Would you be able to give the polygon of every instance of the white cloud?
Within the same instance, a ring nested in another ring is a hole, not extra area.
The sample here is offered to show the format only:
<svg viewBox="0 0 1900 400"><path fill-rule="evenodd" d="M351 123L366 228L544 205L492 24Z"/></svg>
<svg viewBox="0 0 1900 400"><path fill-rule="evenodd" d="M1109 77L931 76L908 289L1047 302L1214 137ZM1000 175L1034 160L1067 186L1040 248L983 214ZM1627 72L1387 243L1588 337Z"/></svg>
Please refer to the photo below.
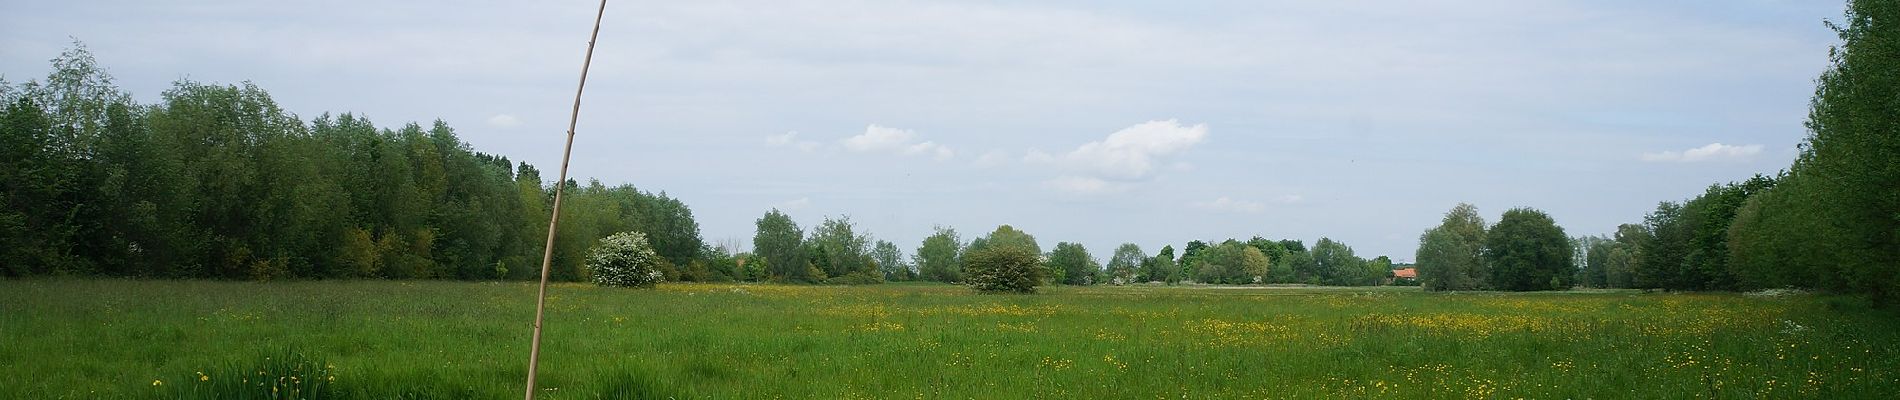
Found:
<svg viewBox="0 0 1900 400"><path fill-rule="evenodd" d="M843 144L846 149L856 152L865 152L896 149L905 147L916 134L909 130L889 128L873 124L867 127L864 133L844 140Z"/></svg>
<svg viewBox="0 0 1900 400"><path fill-rule="evenodd" d="M855 152L893 152L905 155L927 155L938 161L946 161L954 157L955 152L948 147L933 141L916 141L917 134L910 130L892 128L871 124L866 129L864 133L844 139L841 143L845 149Z"/></svg>
<svg viewBox="0 0 1900 400"><path fill-rule="evenodd" d="M1112 182L1098 178L1090 177L1065 176L1053 179L1044 182L1044 186L1058 191L1075 194L1087 195L1106 194L1123 192L1128 188L1128 184Z"/></svg>
<svg viewBox="0 0 1900 400"><path fill-rule="evenodd" d="M1157 169L1164 166L1183 171L1192 168L1184 162L1165 163L1165 158L1180 154L1205 139L1208 129L1205 124L1182 126L1176 119L1149 121L1124 128L1109 135L1103 140L1086 143L1060 156L1033 149L1026 152L1022 159L1025 164L1054 165L1073 174L1044 182L1046 187L1065 192L1087 194L1120 192L1128 189L1136 182L1151 178Z"/></svg>
<svg viewBox="0 0 1900 400"><path fill-rule="evenodd" d="M1055 160L1067 168L1103 178L1123 180L1137 180L1149 178L1162 158L1181 153L1204 140L1209 130L1205 124L1183 126L1175 119L1150 121L1125 128L1111 134L1104 140L1084 144L1058 158L1036 151L1025 157L1025 161Z"/></svg>
<svg viewBox="0 0 1900 400"><path fill-rule="evenodd" d="M770 135L765 138L765 143L770 146L777 147L789 146L794 147L804 152L815 152L821 144L814 141L801 141L797 140L798 132L794 131L789 131L783 134Z"/></svg>
<svg viewBox="0 0 1900 400"><path fill-rule="evenodd" d="M512 128L520 125L519 119L509 114L497 114L487 119L487 124L492 127L501 128Z"/></svg>
<svg viewBox="0 0 1900 400"><path fill-rule="evenodd" d="M1654 162L1680 162L1684 163L1728 159L1741 159L1753 156L1763 151L1763 146L1758 144L1746 145L1727 145L1720 143L1710 143L1712 144L1683 151L1665 151L1653 153L1646 153L1641 156L1643 161Z"/></svg>
<svg viewBox="0 0 1900 400"><path fill-rule="evenodd" d="M1190 205L1197 208L1220 212L1258 213L1266 210L1266 205L1258 202L1242 200L1236 200L1223 196L1211 201L1190 203Z"/></svg>
<svg viewBox="0 0 1900 400"><path fill-rule="evenodd" d="M903 153L907 155L924 154L930 154L936 161L946 161L954 156L954 151L946 147L930 141L914 144L906 147Z"/></svg>

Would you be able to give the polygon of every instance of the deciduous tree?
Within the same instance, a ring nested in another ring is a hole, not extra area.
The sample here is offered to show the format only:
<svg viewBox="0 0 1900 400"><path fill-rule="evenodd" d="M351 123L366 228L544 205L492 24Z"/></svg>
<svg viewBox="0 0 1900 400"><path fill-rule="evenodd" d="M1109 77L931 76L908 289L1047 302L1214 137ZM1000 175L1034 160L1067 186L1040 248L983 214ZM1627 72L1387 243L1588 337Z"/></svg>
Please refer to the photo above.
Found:
<svg viewBox="0 0 1900 400"><path fill-rule="evenodd" d="M925 238L913 257L923 279L938 282L961 282L964 276L961 257L962 253L962 243L954 227L935 226L933 234Z"/></svg>
<svg viewBox="0 0 1900 400"><path fill-rule="evenodd" d="M1501 290L1521 291L1542 290L1559 290L1569 288L1574 275L1570 239L1548 214L1532 208L1516 208L1506 211L1497 224L1488 231L1484 255L1488 264L1492 266L1492 287Z"/></svg>
<svg viewBox="0 0 1900 400"><path fill-rule="evenodd" d="M1314 246L1311 252L1317 277L1321 284L1341 286L1362 286L1379 284L1385 272L1372 270L1366 260L1357 256L1349 245L1326 238L1321 238Z"/></svg>
<svg viewBox="0 0 1900 400"><path fill-rule="evenodd" d="M1111 282L1118 285L1136 282L1144 267L1148 262L1148 256L1140 249L1139 245L1132 243L1124 243L1116 249L1106 266L1108 276Z"/></svg>
<svg viewBox="0 0 1900 400"><path fill-rule="evenodd" d="M1201 254L1198 280L1208 283L1245 284L1264 283L1270 266L1270 260L1255 247L1233 240L1229 240L1209 248Z"/></svg>
<svg viewBox="0 0 1900 400"><path fill-rule="evenodd" d="M1476 207L1469 204L1461 203L1447 213L1440 225L1425 232L1420 238L1420 243L1415 255L1420 283L1427 290L1479 290L1488 286L1490 269L1485 263L1483 253L1486 237L1486 226Z"/></svg>
<svg viewBox="0 0 1900 400"><path fill-rule="evenodd" d="M916 271L905 260L899 248L893 243L878 239L872 251L872 257L879 270L883 275L885 280L892 281L906 281L915 279Z"/></svg>
<svg viewBox="0 0 1900 400"><path fill-rule="evenodd" d="M1093 279L1097 272L1101 269L1101 265L1088 252L1084 246L1080 244L1065 242L1060 242L1047 258L1052 270L1060 270L1064 272L1062 283L1070 285L1089 285L1094 284Z"/></svg>
<svg viewBox="0 0 1900 400"><path fill-rule="evenodd" d="M777 209L773 209L756 221L756 232L753 241L754 252L767 267L767 272L772 280L810 283L814 282L808 263L803 241L804 233L791 218Z"/></svg>

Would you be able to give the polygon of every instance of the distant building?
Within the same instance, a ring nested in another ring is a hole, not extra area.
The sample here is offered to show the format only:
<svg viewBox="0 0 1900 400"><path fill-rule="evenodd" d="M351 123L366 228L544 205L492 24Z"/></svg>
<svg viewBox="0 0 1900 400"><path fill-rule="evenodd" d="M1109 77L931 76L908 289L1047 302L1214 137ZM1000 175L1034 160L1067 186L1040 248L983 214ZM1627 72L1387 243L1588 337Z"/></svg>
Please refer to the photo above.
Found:
<svg viewBox="0 0 1900 400"><path fill-rule="evenodd" d="M1388 283L1389 285L1408 286L1412 286L1417 285L1417 274L1415 266L1391 270L1392 275Z"/></svg>

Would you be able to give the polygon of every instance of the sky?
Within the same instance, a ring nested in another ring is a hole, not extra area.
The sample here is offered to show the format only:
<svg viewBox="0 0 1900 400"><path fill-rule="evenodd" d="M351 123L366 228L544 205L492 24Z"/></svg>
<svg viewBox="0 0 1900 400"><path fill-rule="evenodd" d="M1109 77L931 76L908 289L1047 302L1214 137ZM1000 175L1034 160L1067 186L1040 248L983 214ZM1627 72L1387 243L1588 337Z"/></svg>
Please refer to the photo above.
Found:
<svg viewBox="0 0 1900 400"><path fill-rule="evenodd" d="M750 244L756 218L776 207L807 228L838 215L911 253L934 226L954 227L967 242L1005 223L1033 234L1047 250L1059 242L1081 243L1104 262L1120 243L1138 243L1148 254L1193 240L1265 238L1343 241L1361 256L1412 260L1419 236L1460 201L1476 205L1490 223L1514 206L1544 210L1571 235L1611 233L1617 224L1637 222L1659 202L1692 198L1711 184L1778 172L1794 159L1813 86L1836 39L1822 22L1841 18L1842 1L1777 0L1074 1L613 1L608 3L581 112L570 176L666 192L690 205L708 242ZM355 113L385 127L442 119L478 151L501 154L554 174L597 1L530 1L0 1L0 76L13 83L44 77L59 52L80 40L123 88L144 103L156 103L173 82L255 83L305 121L326 113Z"/></svg>

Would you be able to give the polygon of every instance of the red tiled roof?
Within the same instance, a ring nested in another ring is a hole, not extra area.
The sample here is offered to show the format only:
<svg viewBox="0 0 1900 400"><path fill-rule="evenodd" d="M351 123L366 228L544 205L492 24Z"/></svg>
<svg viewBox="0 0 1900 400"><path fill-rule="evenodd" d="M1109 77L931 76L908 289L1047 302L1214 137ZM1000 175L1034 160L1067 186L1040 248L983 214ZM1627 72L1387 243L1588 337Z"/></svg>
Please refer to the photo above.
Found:
<svg viewBox="0 0 1900 400"><path fill-rule="evenodd" d="M1395 278L1405 278L1416 279L1417 277L1416 268L1404 268L1402 269L1394 270L1393 273Z"/></svg>

